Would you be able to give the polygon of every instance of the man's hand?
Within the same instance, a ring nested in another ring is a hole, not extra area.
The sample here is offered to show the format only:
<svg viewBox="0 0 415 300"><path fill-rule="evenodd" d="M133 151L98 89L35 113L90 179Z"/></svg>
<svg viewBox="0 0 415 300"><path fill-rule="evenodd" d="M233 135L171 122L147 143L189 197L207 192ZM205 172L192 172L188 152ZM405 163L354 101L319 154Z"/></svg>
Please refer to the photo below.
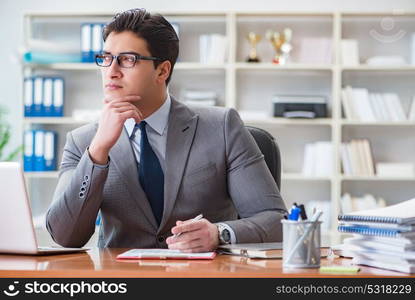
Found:
<svg viewBox="0 0 415 300"><path fill-rule="evenodd" d="M108 155L110 150L118 140L122 132L123 126L126 120L133 117L138 124L144 118L140 111L133 103L138 101L142 98L139 96L124 96L126 97L114 98L108 98L104 99L104 108L100 118L97 132L90 145L89 152L91 158L95 163L102 164L106 164L108 161Z"/></svg>
<svg viewBox="0 0 415 300"><path fill-rule="evenodd" d="M179 250L183 252L206 252L215 250L219 244L219 235L217 226L211 223L207 219L202 219L198 221L189 220L182 222L184 221L177 221L175 226L172 228L171 233L176 234L181 233L179 237L170 236L166 241L169 249Z"/></svg>

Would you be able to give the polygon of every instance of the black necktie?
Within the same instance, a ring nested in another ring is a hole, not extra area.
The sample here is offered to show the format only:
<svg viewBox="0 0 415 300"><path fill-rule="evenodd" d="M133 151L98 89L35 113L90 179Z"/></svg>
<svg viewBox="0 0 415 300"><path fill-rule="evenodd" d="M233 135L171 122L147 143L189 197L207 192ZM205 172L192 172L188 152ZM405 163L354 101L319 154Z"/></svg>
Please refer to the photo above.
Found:
<svg viewBox="0 0 415 300"><path fill-rule="evenodd" d="M159 161L150 144L149 143L146 131L146 121L142 121L138 124L136 124L132 135L133 139L138 126L141 132L140 151L139 177L139 181L150 203L154 215L159 225L162 219L164 202L164 175Z"/></svg>

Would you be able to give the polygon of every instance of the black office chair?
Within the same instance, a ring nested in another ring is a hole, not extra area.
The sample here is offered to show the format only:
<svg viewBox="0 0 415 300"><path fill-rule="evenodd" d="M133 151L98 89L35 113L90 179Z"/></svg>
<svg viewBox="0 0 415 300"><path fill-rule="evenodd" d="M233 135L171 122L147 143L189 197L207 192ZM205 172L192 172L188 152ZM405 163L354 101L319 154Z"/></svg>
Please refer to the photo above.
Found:
<svg viewBox="0 0 415 300"><path fill-rule="evenodd" d="M250 126L245 126L251 134L256 142L259 148L264 156L265 161L279 189L281 192L281 157L280 153L279 148L274 138L271 134L264 130L256 127Z"/></svg>

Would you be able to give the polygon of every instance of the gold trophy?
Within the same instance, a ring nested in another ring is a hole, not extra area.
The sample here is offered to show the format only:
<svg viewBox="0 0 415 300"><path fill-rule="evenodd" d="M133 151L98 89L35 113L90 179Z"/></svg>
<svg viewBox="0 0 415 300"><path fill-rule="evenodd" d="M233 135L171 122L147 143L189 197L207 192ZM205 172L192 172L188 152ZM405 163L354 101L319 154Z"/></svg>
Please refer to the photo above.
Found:
<svg viewBox="0 0 415 300"><path fill-rule="evenodd" d="M245 37L247 38L250 45L251 50L250 48L248 59L247 57L246 62L260 62L260 60L257 54L257 50L256 47L260 40L261 40L262 36L253 32L249 32L247 36Z"/></svg>
<svg viewBox="0 0 415 300"><path fill-rule="evenodd" d="M269 41L270 41L274 48L276 53L273 59L273 63L282 65L286 64L287 61L289 57L289 55L292 49L292 44L290 43L292 38L292 30L289 28L285 28L282 33L279 32L267 31L266 36Z"/></svg>

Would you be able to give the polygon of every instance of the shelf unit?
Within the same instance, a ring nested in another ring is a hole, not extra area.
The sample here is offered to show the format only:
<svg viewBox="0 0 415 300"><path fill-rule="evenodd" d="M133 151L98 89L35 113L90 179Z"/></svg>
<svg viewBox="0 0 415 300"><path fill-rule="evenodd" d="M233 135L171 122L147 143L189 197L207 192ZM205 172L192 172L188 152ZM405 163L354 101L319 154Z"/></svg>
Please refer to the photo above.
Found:
<svg viewBox="0 0 415 300"><path fill-rule="evenodd" d="M368 123L343 120L340 96L342 86L348 84L369 84L375 91L394 90L394 77L415 79L415 66L369 66L363 63L357 66L342 66L340 62L340 42L342 38L357 38L363 58L373 55L398 54L409 46L408 37L402 38L396 45L382 44L370 37L366 29L377 28L383 18L391 18L407 32L415 32L415 12L362 13L344 13L340 12L326 13L300 12L167 12L162 13L168 20L180 24L181 50L169 89L171 93L179 98L182 90L188 88L200 88L217 90L220 99L219 105L236 108L240 113L246 124L264 128L274 135L280 147L283 161L282 194L289 208L293 202L308 202L311 193L330 203L331 232L336 233L336 219L339 212L341 194L358 192L362 190L361 184L377 196L384 196L376 193L380 184L397 191L398 197L385 200L391 203L403 200L408 195L415 192L409 185L415 178L397 178L342 176L339 150L341 143L359 135L371 139L371 134L375 136L374 146L382 150L375 150L375 159L395 161L401 154L391 155L396 148L386 145L390 138L394 145L415 146L415 137L392 134L401 131L408 132L415 126L415 122L398 122ZM73 119L70 112L75 108L99 108L101 96L99 71L94 64L62 63L49 65L29 64L23 65L23 74L61 74L67 81L65 118L22 118L25 128L44 126L59 130L61 139L59 146L61 152L65 132L87 122ZM328 99L329 118L310 120L296 120L271 117L271 96L277 93L307 93L325 95ZM113 16L113 12L87 13L80 12L66 13L35 13L25 14L25 37L54 38L54 30L47 30L49 24L69 24L69 37L76 38L74 30L82 21L108 21ZM273 49L270 43L264 39L258 44L258 51L261 63L248 63L244 61L249 49L248 44L244 37L251 30L264 35L267 29L281 30L286 26L293 28L293 44L292 61L285 65L272 64ZM320 140L332 141L334 149L333 158L333 175L329 177L308 177L301 174L304 147L306 143ZM220 33L227 37L227 57L225 64L202 64L198 62L199 47L198 36L207 33ZM332 40L331 63L306 63L298 60L299 40L304 37L324 37ZM38 173L26 173L26 178L32 180L57 179L58 172ZM415 94L415 86L409 86L409 80L396 86L406 95ZM407 150L398 147L404 157L415 164L415 158L410 158ZM93 92L81 85L86 79L93 88ZM401 184L410 189L400 194ZM379 80L384 80L384 84L379 86ZM372 74L382 74L380 78ZM406 58L409 53L404 51Z"/></svg>

